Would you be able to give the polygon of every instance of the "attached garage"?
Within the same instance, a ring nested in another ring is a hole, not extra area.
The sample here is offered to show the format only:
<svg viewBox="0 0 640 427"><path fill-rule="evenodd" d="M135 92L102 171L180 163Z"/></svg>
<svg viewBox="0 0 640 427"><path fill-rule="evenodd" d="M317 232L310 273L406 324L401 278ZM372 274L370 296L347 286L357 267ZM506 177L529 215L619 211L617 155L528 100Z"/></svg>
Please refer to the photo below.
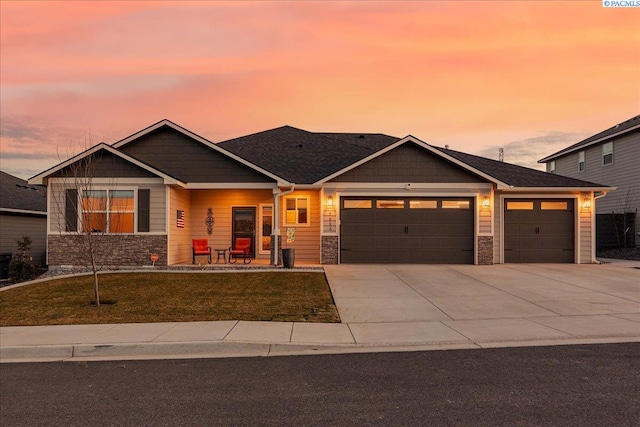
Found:
<svg viewBox="0 0 640 427"><path fill-rule="evenodd" d="M340 207L340 254L342 263L421 263L444 264L474 264L474 198L412 198L342 197Z"/></svg>
<svg viewBox="0 0 640 427"><path fill-rule="evenodd" d="M575 230L574 199L506 199L504 217L504 259L506 263L575 263Z"/></svg>

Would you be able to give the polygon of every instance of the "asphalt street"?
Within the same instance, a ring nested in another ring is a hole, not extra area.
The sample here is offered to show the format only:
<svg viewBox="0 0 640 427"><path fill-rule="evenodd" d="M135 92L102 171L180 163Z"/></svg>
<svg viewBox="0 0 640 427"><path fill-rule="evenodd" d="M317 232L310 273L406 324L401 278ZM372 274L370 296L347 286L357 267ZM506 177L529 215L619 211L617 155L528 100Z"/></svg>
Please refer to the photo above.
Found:
<svg viewBox="0 0 640 427"><path fill-rule="evenodd" d="M331 425L335 426L372 425L488 425L632 426L640 420L640 343L393 353L253 358L96 362L21 363L0 365L0 423L3 427L51 425L81 426L116 425L126 426L231 425Z"/></svg>

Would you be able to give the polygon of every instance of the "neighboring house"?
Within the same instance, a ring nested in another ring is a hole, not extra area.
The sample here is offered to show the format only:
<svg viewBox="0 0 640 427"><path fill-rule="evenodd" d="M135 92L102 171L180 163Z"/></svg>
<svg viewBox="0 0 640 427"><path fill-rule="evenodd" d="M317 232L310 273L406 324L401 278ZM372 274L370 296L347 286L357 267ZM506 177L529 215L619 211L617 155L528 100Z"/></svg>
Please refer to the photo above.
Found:
<svg viewBox="0 0 640 427"><path fill-rule="evenodd" d="M30 236L33 241L31 255L34 263L41 266L46 265L47 211L46 188L28 185L27 181L0 171L0 255L7 259L7 254L14 254L18 251L16 241L26 235ZM1 278L5 278L7 272L3 270Z"/></svg>
<svg viewBox="0 0 640 427"><path fill-rule="evenodd" d="M129 219L100 237L112 245L110 264L148 265L150 253L158 253L157 265L191 264L192 239L207 238L212 248L228 248L237 236L252 238L251 256L277 263L281 246L296 249L296 259L321 263L442 263L487 264L511 262L553 262L592 263L595 258L593 231L594 212L592 206L596 192L610 191L609 187L500 162L426 144L413 136L399 138L378 134L313 133L286 126L216 144L165 119L112 145L100 144L30 179L29 183L49 186L49 266L86 264L74 243L79 231L91 229L108 215ZM90 158L95 166L92 181L95 191L90 194L78 189L72 167ZM104 208L100 213L83 209L91 199L100 199ZM114 198L120 198L115 205L127 207L124 212L108 212Z"/></svg>
<svg viewBox="0 0 640 427"><path fill-rule="evenodd" d="M603 131L540 160L539 163L545 163L548 172L569 177L602 183L617 188L617 190L596 202L596 212L598 216L598 223L604 226L611 223L612 214L635 213L635 246L640 245L640 217L637 213L640 207L640 114L632 118ZM624 228L621 224L618 228Z"/></svg>

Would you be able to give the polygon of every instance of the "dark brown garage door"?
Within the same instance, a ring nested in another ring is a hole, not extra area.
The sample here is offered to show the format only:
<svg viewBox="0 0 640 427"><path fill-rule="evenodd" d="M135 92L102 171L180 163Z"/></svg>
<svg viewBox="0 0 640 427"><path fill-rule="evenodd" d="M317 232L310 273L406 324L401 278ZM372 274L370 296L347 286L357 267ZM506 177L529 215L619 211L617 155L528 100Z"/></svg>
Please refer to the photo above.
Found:
<svg viewBox="0 0 640 427"><path fill-rule="evenodd" d="M473 198L385 198L350 197L341 199L341 263L439 263L474 264L474 211Z"/></svg>
<svg viewBox="0 0 640 427"><path fill-rule="evenodd" d="M504 228L505 235L504 240L505 247L504 251L505 263L575 263L574 246L574 230L575 224L573 199L507 199L505 203Z"/></svg>

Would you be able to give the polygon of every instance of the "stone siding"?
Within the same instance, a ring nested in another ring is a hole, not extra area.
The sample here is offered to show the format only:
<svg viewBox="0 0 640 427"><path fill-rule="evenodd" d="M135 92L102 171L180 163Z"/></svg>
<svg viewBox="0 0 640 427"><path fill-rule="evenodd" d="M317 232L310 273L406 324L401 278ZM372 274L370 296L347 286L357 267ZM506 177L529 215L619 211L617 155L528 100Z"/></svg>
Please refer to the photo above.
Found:
<svg viewBox="0 0 640 427"><path fill-rule="evenodd" d="M494 263L493 256L493 236L478 236L478 265L491 265Z"/></svg>
<svg viewBox="0 0 640 427"><path fill-rule="evenodd" d="M98 246L98 260L100 265L109 266L134 266L153 265L150 259L151 253L158 253L159 259L155 265L162 266L167 266L167 235L95 235L91 237ZM48 262L50 267L65 265L78 266L90 266L90 260L87 255L88 249L88 237L84 235L48 235Z"/></svg>
<svg viewBox="0 0 640 427"><path fill-rule="evenodd" d="M338 264L338 252L339 248L338 241L338 236L322 236L321 260L321 264Z"/></svg>

